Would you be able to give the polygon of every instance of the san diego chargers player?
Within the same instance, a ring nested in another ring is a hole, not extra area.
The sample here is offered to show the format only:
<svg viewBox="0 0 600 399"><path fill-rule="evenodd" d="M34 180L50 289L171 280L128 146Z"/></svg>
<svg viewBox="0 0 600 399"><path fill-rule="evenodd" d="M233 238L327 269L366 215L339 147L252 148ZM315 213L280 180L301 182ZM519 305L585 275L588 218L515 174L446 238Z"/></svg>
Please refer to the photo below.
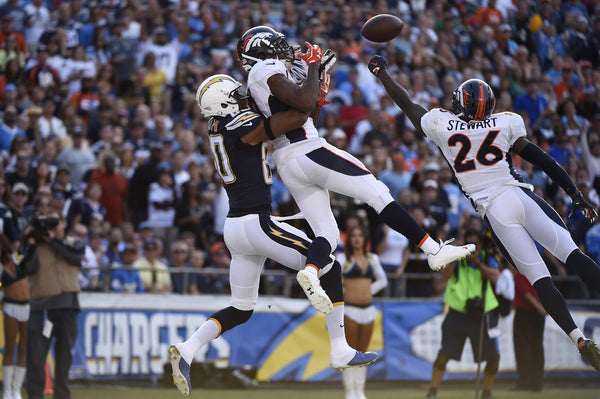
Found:
<svg viewBox="0 0 600 399"><path fill-rule="evenodd" d="M265 119L247 107L246 100L239 92L242 84L226 74L212 75L202 82L197 91L196 98L203 114L208 117L210 146L216 168L224 183L229 199L230 209L224 225L224 240L232 256L230 268L231 306L214 313L187 341L169 346L169 357L172 365L174 382L182 394L189 395L191 388L189 375L190 365L196 353L200 348L226 331L247 321L251 316L258 297L260 273L267 257L298 271L304 267L310 242L305 233L288 224L279 222L271 218L271 201L270 186L272 178L267 158L267 144L262 141L302 126L307 118L307 114L293 110L283 112ZM312 305L325 314L331 347L330 366L335 369L339 369L370 364L380 356L374 352L358 352L349 346L345 337L341 265L333 259L321 272L321 281L323 288L315 286L317 301L310 297Z"/></svg>
<svg viewBox="0 0 600 399"><path fill-rule="evenodd" d="M329 190L361 200L375 209L385 223L407 237L427 254L430 267L437 271L450 262L463 258L474 251L474 245L456 246L439 244L430 237L391 195L387 187L370 173L361 161L349 154L329 144L319 136L311 117L302 127L290 130L273 141L274 149L273 158L283 181L295 200L316 236L308 253L306 270L315 273L327 263L331 252L339 242L339 232L329 204ZM248 91L259 110L266 118L291 109L308 112L325 103L328 86L318 80L327 81L326 67L321 71L322 49L307 42L308 49L306 53L294 54L283 34L267 26L258 26L248 30L238 41L237 50L240 63L248 72ZM307 78L302 84L298 85L289 69L296 57L301 58L308 66Z"/></svg>
<svg viewBox="0 0 600 399"><path fill-rule="evenodd" d="M597 218L597 212L578 189L565 171L546 153L526 138L526 129L521 115L510 112L504 112L492 115L495 105L495 96L489 85L478 79L471 79L464 82L454 91L451 112L438 108L429 111L411 100L407 91L392 79L386 70L386 60L377 54L371 60L368 67L381 81L389 94L419 131L436 144L451 167L463 192L472 202L487 224L498 247L509 261L528 279L535 289L545 309L579 349L580 353L595 369L600 371L600 352L593 340L587 339L573 321L563 297L554 285L549 272L535 245L536 240L569 268L576 271L592 290L600 291L600 267L577 247L560 217L544 200L533 193L531 186L521 182L510 162L510 151L540 168L572 198L572 214L579 209L591 223Z"/></svg>

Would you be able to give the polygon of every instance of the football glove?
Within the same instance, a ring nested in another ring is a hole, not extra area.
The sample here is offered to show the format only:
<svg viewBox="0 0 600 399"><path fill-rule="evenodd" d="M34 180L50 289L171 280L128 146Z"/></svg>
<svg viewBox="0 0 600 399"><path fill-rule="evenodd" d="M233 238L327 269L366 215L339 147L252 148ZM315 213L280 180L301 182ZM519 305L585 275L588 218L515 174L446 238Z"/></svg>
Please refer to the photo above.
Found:
<svg viewBox="0 0 600 399"><path fill-rule="evenodd" d="M317 100L317 105L323 106L322 105L330 104L331 102L332 101L327 101L326 98L329 92L330 86L330 82L331 76L324 71L323 71L319 85L319 92Z"/></svg>
<svg viewBox="0 0 600 399"><path fill-rule="evenodd" d="M303 60L299 58L295 58L292 64L290 69L290 73L293 78L295 83L300 84L306 80L307 76L307 65Z"/></svg>
<svg viewBox="0 0 600 399"><path fill-rule="evenodd" d="M588 202L580 191L572 199L571 211L569 217L573 216L577 210L581 210L582 213L589 223L594 223L598 216L598 212L594 209L593 205Z"/></svg>
<svg viewBox="0 0 600 399"><path fill-rule="evenodd" d="M308 48L306 53L296 53L295 56L299 58L304 60L309 66L316 62L321 61L323 54L322 49L317 45L313 45L308 42L304 42Z"/></svg>
<svg viewBox="0 0 600 399"><path fill-rule="evenodd" d="M327 49L323 54L321 61L321 65L319 69L319 75L321 75L324 71L326 74L335 63L337 59L336 55L331 49Z"/></svg>
<svg viewBox="0 0 600 399"><path fill-rule="evenodd" d="M387 68L387 63L384 57L383 57L379 55L374 55L369 62L368 67L371 72L376 76L378 76L378 73L382 70L388 69Z"/></svg>

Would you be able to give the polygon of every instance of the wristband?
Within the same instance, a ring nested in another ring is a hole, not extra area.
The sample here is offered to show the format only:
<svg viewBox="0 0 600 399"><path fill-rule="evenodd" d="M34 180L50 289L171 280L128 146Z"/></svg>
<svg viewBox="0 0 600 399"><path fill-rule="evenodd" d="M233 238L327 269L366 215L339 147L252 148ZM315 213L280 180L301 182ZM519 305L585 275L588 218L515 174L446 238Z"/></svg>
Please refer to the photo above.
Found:
<svg viewBox="0 0 600 399"><path fill-rule="evenodd" d="M264 125L265 131L267 135L270 140L274 140L275 138L272 131L270 117L264 120Z"/></svg>

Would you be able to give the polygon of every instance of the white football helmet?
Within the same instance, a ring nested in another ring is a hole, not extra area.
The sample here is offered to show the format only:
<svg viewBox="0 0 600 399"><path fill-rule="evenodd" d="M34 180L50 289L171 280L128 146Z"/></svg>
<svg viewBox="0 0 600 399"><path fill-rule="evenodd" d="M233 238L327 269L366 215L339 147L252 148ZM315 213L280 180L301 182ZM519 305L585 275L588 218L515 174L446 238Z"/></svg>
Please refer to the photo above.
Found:
<svg viewBox="0 0 600 399"><path fill-rule="evenodd" d="M208 117L217 116L235 115L241 111L240 100L236 95L242 84L230 76L223 74L217 74L211 76L204 80L198 88L196 94L196 100L204 116Z"/></svg>

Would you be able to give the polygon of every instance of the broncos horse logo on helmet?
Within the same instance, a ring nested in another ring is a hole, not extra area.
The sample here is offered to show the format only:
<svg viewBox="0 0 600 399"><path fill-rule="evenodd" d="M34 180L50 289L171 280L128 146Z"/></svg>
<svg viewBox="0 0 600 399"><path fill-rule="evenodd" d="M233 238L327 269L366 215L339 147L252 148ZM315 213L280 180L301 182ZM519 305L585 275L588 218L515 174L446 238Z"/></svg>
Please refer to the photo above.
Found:
<svg viewBox="0 0 600 399"><path fill-rule="evenodd" d="M275 58L287 61L292 63L294 59L294 52L283 34L267 26L257 26L246 31L238 41L237 46L237 55L244 69L248 72L258 61L270 58Z"/></svg>
<svg viewBox="0 0 600 399"><path fill-rule="evenodd" d="M495 107L495 96L492 90L487 83L479 79L469 79L457 87L453 93L452 102L452 112L465 122L482 121L490 117Z"/></svg>

